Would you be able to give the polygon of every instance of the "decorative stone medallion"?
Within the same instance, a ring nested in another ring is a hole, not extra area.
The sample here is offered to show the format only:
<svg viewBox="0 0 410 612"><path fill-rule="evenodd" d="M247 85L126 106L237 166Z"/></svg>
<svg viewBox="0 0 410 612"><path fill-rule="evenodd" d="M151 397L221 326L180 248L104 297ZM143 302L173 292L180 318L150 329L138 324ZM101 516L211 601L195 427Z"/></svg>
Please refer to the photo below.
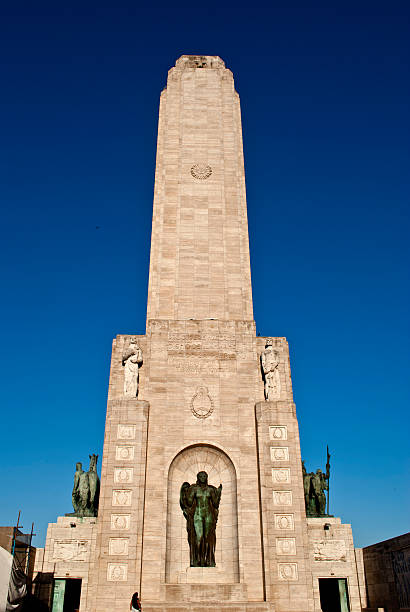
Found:
<svg viewBox="0 0 410 612"><path fill-rule="evenodd" d="M290 483L291 479L290 474L290 468L272 468L272 479L274 483Z"/></svg>
<svg viewBox="0 0 410 612"><path fill-rule="evenodd" d="M210 416L214 409L213 401L209 394L207 387L201 386L197 388L195 393L191 401L191 411L197 418L204 419Z"/></svg>
<svg viewBox="0 0 410 612"><path fill-rule="evenodd" d="M128 538L110 538L109 543L109 555L128 555L128 542L129 542Z"/></svg>
<svg viewBox="0 0 410 612"><path fill-rule="evenodd" d="M278 555L296 555L296 543L295 538L276 538L276 551Z"/></svg>
<svg viewBox="0 0 410 612"><path fill-rule="evenodd" d="M291 506L292 504L292 492L290 491L273 491L273 501L274 505Z"/></svg>
<svg viewBox="0 0 410 612"><path fill-rule="evenodd" d="M134 425L122 424L118 424L117 437L119 439L123 439L128 440L135 439L136 426Z"/></svg>
<svg viewBox="0 0 410 612"><path fill-rule="evenodd" d="M272 447L270 448L271 460L274 461L289 461L289 448L287 447Z"/></svg>
<svg viewBox="0 0 410 612"><path fill-rule="evenodd" d="M107 567L107 581L127 581L127 569L128 569L126 564L113 563L109 563Z"/></svg>
<svg viewBox="0 0 410 612"><path fill-rule="evenodd" d="M191 175L195 178L200 180L204 180L207 179L211 176L212 172L212 168L209 165L195 164L191 167Z"/></svg>
<svg viewBox="0 0 410 612"><path fill-rule="evenodd" d="M122 446L116 446L116 460L129 461L133 460L134 458L134 447L132 446L126 446L120 445Z"/></svg>
<svg viewBox="0 0 410 612"><path fill-rule="evenodd" d="M128 468L122 467L120 468L115 468L114 471L114 482L117 483L131 483L133 480L133 468Z"/></svg>
<svg viewBox="0 0 410 612"><path fill-rule="evenodd" d="M271 426L269 427L269 431L270 439L273 440L287 440L287 427L285 426Z"/></svg>
<svg viewBox="0 0 410 612"><path fill-rule="evenodd" d="M128 530L130 527L130 515L126 514L112 514L111 517L111 529L124 530Z"/></svg>
<svg viewBox="0 0 410 612"><path fill-rule="evenodd" d="M298 572L297 563L278 563L278 574L279 580L283 580L287 581L298 580Z"/></svg>
<svg viewBox="0 0 410 612"><path fill-rule="evenodd" d="M130 490L113 490L113 494L112 503L113 506L131 506L131 501L132 491Z"/></svg>
<svg viewBox="0 0 410 612"><path fill-rule="evenodd" d="M275 526L277 529L288 530L293 530L294 528L294 519L293 514L275 514Z"/></svg>

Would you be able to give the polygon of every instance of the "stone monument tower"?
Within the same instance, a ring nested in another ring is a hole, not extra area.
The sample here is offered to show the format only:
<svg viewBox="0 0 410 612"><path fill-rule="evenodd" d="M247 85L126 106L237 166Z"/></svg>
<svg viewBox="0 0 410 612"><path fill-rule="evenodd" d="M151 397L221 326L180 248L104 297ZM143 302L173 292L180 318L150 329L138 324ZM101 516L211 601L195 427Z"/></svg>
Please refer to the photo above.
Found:
<svg viewBox="0 0 410 612"><path fill-rule="evenodd" d="M84 559L54 559L54 577L82 577L81 612L127 611L132 593L140 592L144 611L208 610L302 612L321 610L320 579L344 580L348 608L340 606L340 612L360 610L357 570L350 528L334 518L307 518L297 418L293 398L287 339L256 337L253 313L240 104L230 69L216 56L182 56L170 71L160 104L146 329L145 335L118 335L113 342L98 518L80 517L73 528L69 517L50 525L43 566L51 568L56 543L75 538L84 543Z"/></svg>

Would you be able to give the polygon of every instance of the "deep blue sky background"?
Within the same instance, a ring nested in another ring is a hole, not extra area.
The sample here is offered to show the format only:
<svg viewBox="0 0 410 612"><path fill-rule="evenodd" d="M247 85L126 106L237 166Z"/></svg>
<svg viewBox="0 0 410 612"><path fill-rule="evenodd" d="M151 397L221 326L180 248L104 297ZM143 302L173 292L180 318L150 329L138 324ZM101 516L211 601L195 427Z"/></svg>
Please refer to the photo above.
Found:
<svg viewBox="0 0 410 612"><path fill-rule="evenodd" d="M290 342L292 373L304 456L309 469L324 468L326 442L332 451L331 510L352 526L357 547L409 531L409 246L409 2L391 1L205 3L63 2L2 2L0 12L1 79L0 195L2 206L1 394L2 404L0 525L14 524L20 508L25 530L34 520L38 546L44 542L46 525L71 509L71 489L76 460L88 464L88 453L102 451L111 342L116 333L144 333L157 123L159 96L169 69L181 54L219 54L234 74L242 108L255 318L260 335L286 336Z"/></svg>

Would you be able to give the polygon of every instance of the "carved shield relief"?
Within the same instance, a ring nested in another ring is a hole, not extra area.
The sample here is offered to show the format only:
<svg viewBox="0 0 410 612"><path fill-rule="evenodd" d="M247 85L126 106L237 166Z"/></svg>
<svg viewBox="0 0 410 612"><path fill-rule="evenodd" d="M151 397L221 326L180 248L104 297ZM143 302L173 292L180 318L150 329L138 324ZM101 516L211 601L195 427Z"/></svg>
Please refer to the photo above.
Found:
<svg viewBox="0 0 410 612"><path fill-rule="evenodd" d="M191 409L193 414L198 418L203 419L209 417L212 413L214 409L213 401L209 394L207 387L201 386L197 388L195 393L191 401Z"/></svg>

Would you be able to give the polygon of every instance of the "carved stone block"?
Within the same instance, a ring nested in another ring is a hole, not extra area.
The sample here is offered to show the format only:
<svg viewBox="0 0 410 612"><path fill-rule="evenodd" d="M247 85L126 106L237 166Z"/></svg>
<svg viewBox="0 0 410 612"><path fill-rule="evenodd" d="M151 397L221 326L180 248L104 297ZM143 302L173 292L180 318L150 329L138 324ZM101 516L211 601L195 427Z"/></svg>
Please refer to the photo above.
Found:
<svg viewBox="0 0 410 612"><path fill-rule="evenodd" d="M275 425L269 427L269 436L271 440L287 440L288 437L287 426Z"/></svg>
<svg viewBox="0 0 410 612"><path fill-rule="evenodd" d="M271 447L270 450L271 460L274 461L289 461L289 448L287 447Z"/></svg>
<svg viewBox="0 0 410 612"><path fill-rule="evenodd" d="M128 461L132 461L134 458L134 446L128 446L122 445L120 446L116 446L116 460Z"/></svg>
<svg viewBox="0 0 410 612"><path fill-rule="evenodd" d="M286 530L293 530L294 528L294 515L292 514L275 514L275 526L277 529Z"/></svg>
<svg viewBox="0 0 410 612"><path fill-rule="evenodd" d="M291 506L292 504L292 492L290 491L273 491L273 501L274 505Z"/></svg>
<svg viewBox="0 0 410 612"><path fill-rule="evenodd" d="M313 549L314 557L315 561L346 561L346 545L344 540L324 539L322 540L315 540L313 543Z"/></svg>
<svg viewBox="0 0 410 612"><path fill-rule="evenodd" d="M296 542L295 538L282 538L278 537L280 538L276 538L276 551L278 555L296 555Z"/></svg>
<svg viewBox="0 0 410 612"><path fill-rule="evenodd" d="M131 490L113 490L113 494L112 503L113 506L131 506L132 492Z"/></svg>
<svg viewBox="0 0 410 612"><path fill-rule="evenodd" d="M133 468L129 468L122 467L118 468L114 468L114 482L123 484L125 483L129 483L133 482Z"/></svg>
<svg viewBox="0 0 410 612"><path fill-rule="evenodd" d="M279 580L288 581L298 581L298 567L297 563L278 563L278 576Z"/></svg>
<svg viewBox="0 0 410 612"><path fill-rule="evenodd" d="M75 561L86 561L88 550L88 541L72 540L56 540L54 543L53 556L54 560Z"/></svg>
<svg viewBox="0 0 410 612"><path fill-rule="evenodd" d="M128 548L129 540L126 538L110 538L109 543L109 555L128 555Z"/></svg>
<svg viewBox="0 0 410 612"><path fill-rule="evenodd" d="M131 440L135 439L136 427L136 425L120 424L118 424L117 433L117 439Z"/></svg>
<svg viewBox="0 0 410 612"><path fill-rule="evenodd" d="M111 529L124 530L128 530L130 527L130 518L131 518L129 514L112 514L111 517Z"/></svg>
<svg viewBox="0 0 410 612"><path fill-rule="evenodd" d="M290 483L291 481L291 475L290 468L272 468L272 479L274 483Z"/></svg>
<svg viewBox="0 0 410 612"><path fill-rule="evenodd" d="M113 581L117 582L122 581L127 581L127 572L128 568L126 563L108 563L107 570L107 581Z"/></svg>

